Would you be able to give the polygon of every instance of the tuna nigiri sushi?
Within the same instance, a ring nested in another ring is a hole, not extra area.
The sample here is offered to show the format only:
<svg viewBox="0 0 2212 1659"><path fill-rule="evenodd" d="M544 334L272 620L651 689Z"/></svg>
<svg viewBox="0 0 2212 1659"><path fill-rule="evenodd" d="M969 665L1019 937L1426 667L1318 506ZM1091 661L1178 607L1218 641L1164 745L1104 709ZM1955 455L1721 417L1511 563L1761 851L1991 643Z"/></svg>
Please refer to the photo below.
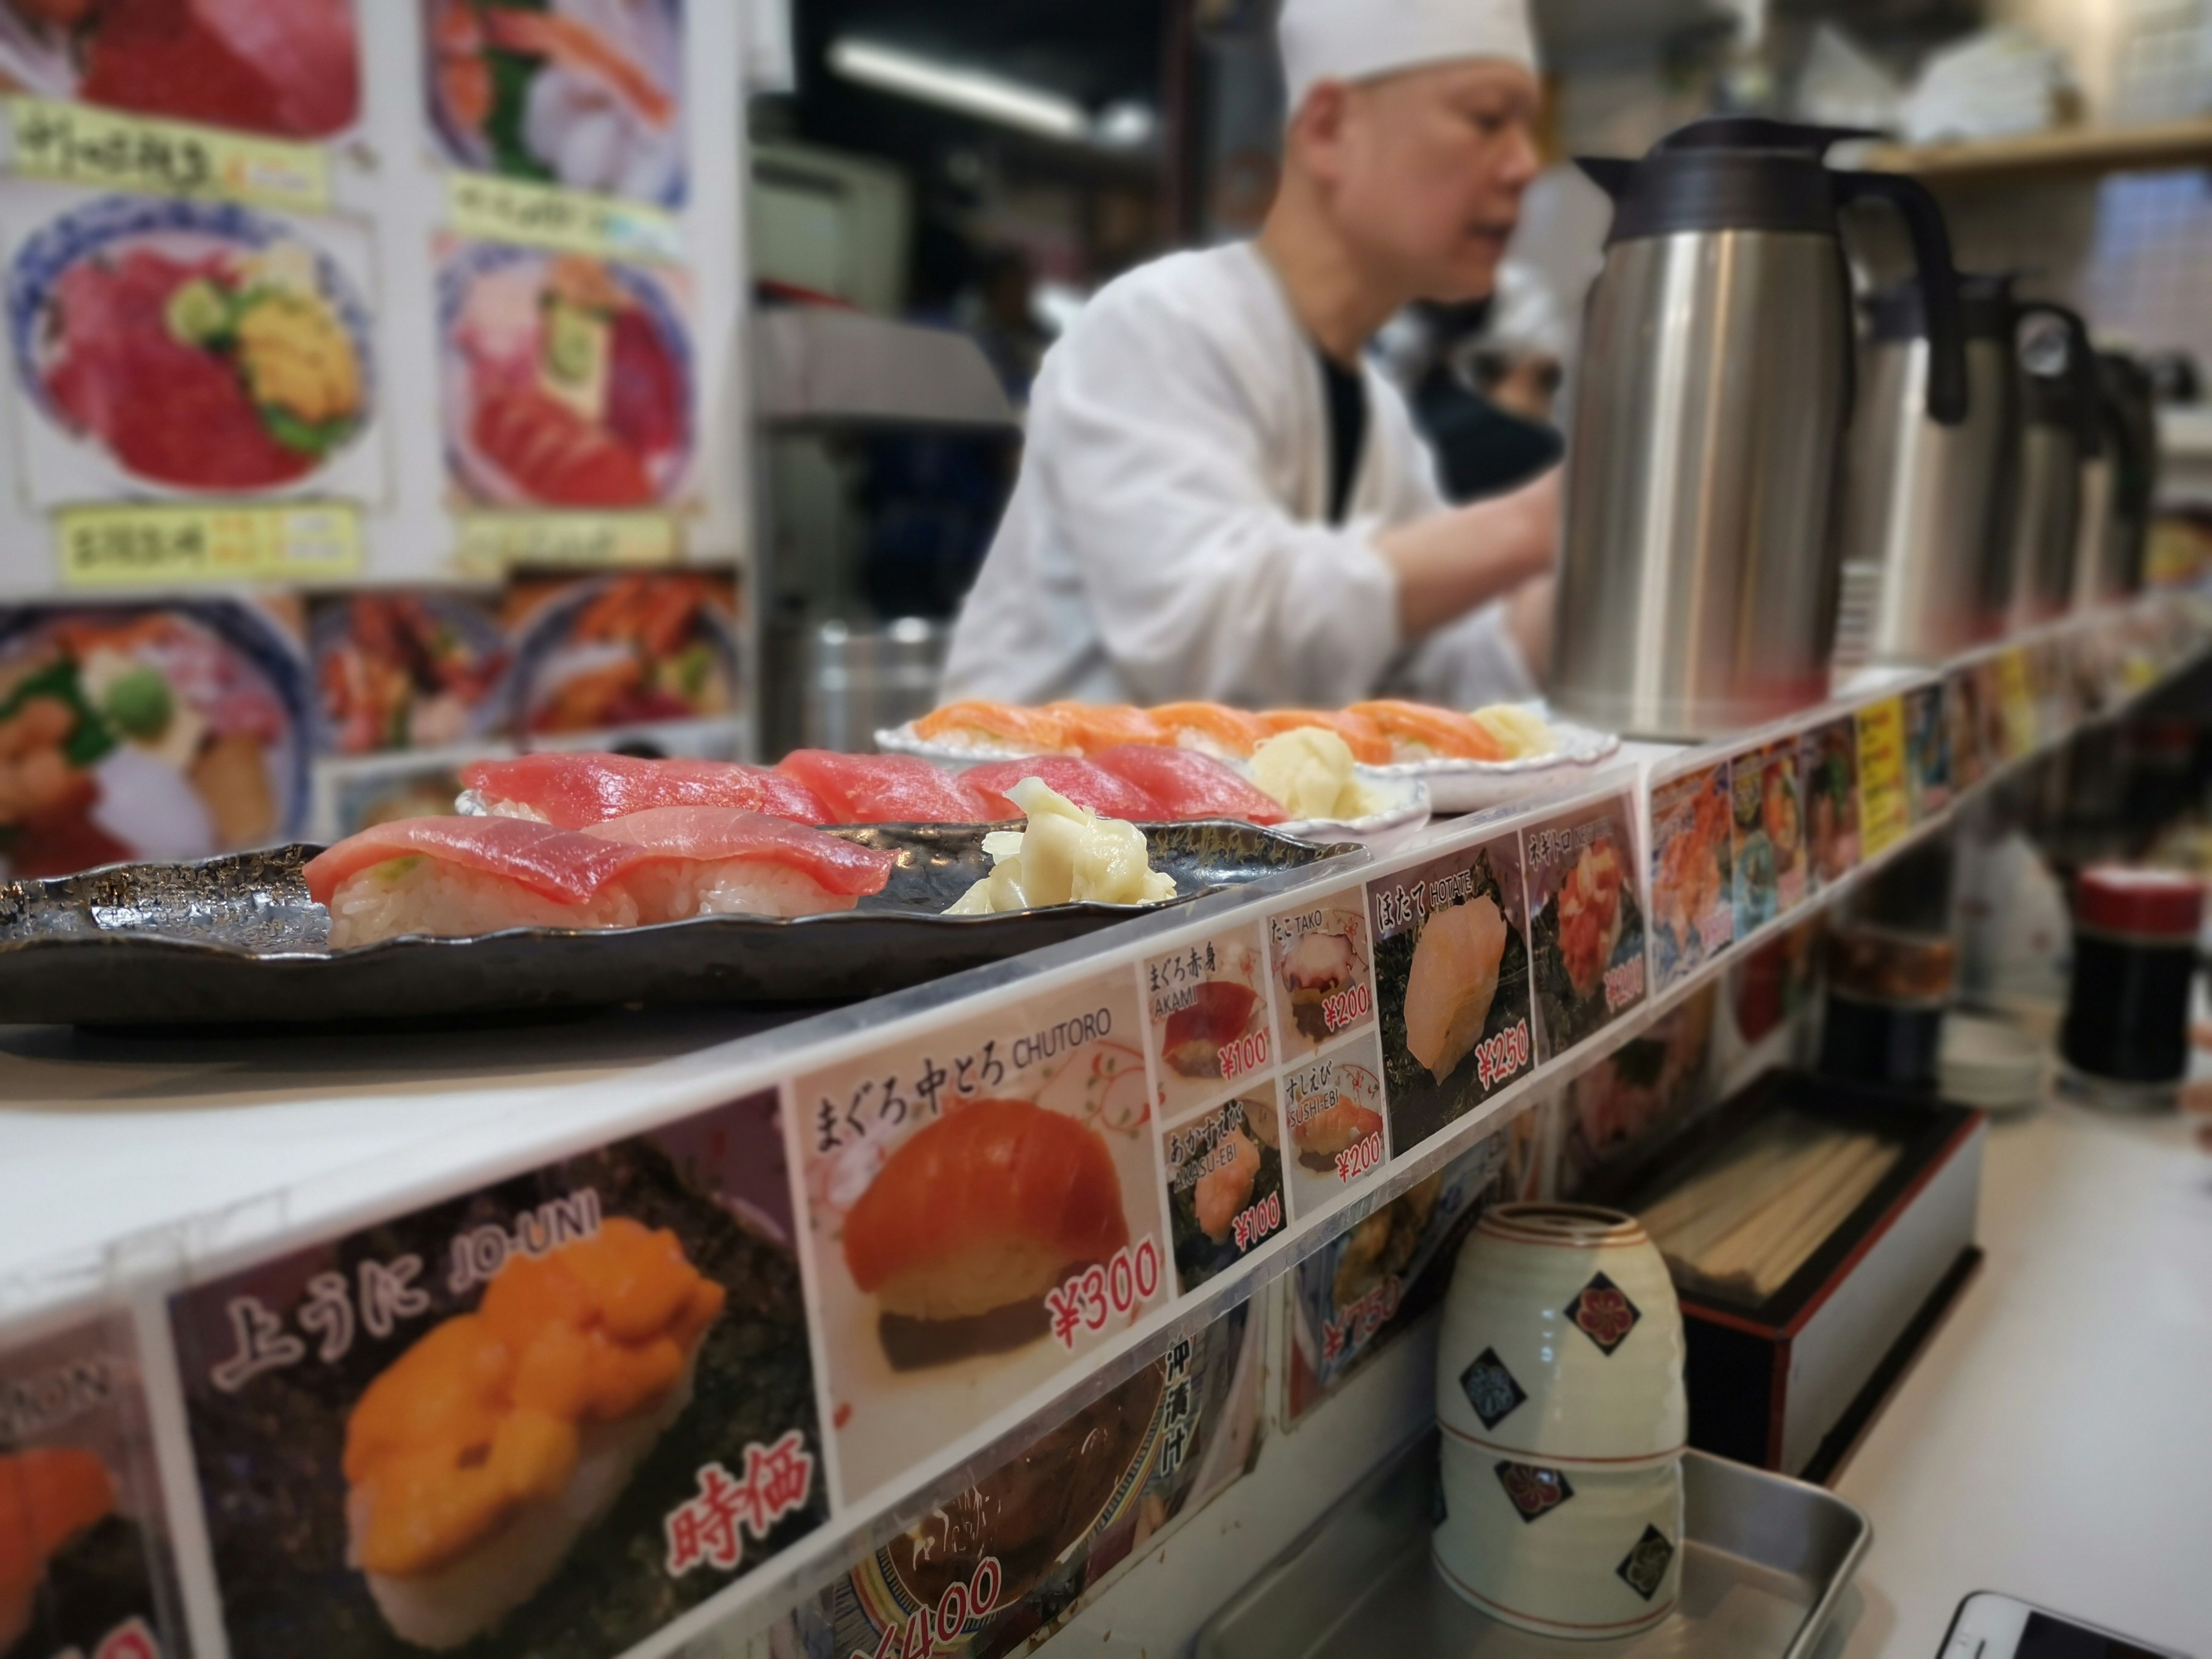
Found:
<svg viewBox="0 0 2212 1659"><path fill-rule="evenodd" d="M1031 754L1066 753L1067 738L1060 719L1052 712L990 702L964 701L947 705L914 721L915 734L925 741L974 748Z"/></svg>
<svg viewBox="0 0 2212 1659"><path fill-rule="evenodd" d="M1402 701L1383 700L1354 704L1347 713L1364 717L1376 726L1390 741L1393 760L1402 763L1436 759L1456 759L1495 762L1510 758L1510 751L1490 731L1466 715L1452 711Z"/></svg>
<svg viewBox="0 0 2212 1659"><path fill-rule="evenodd" d="M1146 790L1090 760L1071 756L1040 756L1024 760L988 763L962 773L963 781L996 797L1009 797L1015 785L1025 778L1037 777L1056 793L1107 818L1157 822L1173 817Z"/></svg>
<svg viewBox="0 0 2212 1659"><path fill-rule="evenodd" d="M860 896L881 891L897 860L894 854L860 847L782 820L711 807L672 807L634 814L577 833L516 817L404 819L365 831L319 854L304 871L311 895L331 912L331 948L346 949L399 936L471 936L520 927L604 930L720 913L790 916L853 908Z"/></svg>
<svg viewBox="0 0 2212 1659"><path fill-rule="evenodd" d="M860 897L881 892L898 862L896 854L858 845L781 819L710 806L668 806L637 812L588 827L580 835L636 848L645 859L622 878L636 898L641 921L651 922L710 915L806 915L854 908Z"/></svg>
<svg viewBox="0 0 2212 1659"><path fill-rule="evenodd" d="M606 1219L594 1235L538 1257L513 1257L491 1282L477 1312L456 1315L428 1332L370 1384L351 1412L346 1434L348 1564L361 1571L385 1620L404 1640L436 1651L459 1647L491 1627L546 1583L585 1530L605 1516L653 1444L689 1405L699 1347L725 1304L726 1291L692 1267L676 1234L621 1217Z"/></svg>
<svg viewBox="0 0 2212 1659"><path fill-rule="evenodd" d="M410 818L371 828L329 848L307 865L304 873L312 897L331 912L331 948L347 949L401 935L471 936L517 927L603 928L634 926L639 920L636 898L619 879L642 860L638 848L514 817Z"/></svg>
<svg viewBox="0 0 2212 1659"><path fill-rule="evenodd" d="M1097 765L1145 790L1158 805L1166 817L1175 819L1225 818L1265 826L1285 821L1283 806L1219 761L1194 750L1164 746L1126 745L1107 750L1092 757Z"/></svg>
<svg viewBox="0 0 2212 1659"><path fill-rule="evenodd" d="M38 1448L0 1457L0 1652L9 1651L30 1629L40 1586L54 1558L113 1511L116 1494L104 1462L93 1452L76 1448Z"/></svg>
<svg viewBox="0 0 2212 1659"><path fill-rule="evenodd" d="M854 1285L878 1302L880 1335L894 1366L923 1364L1023 1344L1047 1334L1042 1297L1073 1271L1109 1260L1130 1240L1113 1155L1096 1128L1026 1101L985 1100L964 1105L916 1131L894 1152L847 1215L842 1249Z"/></svg>
<svg viewBox="0 0 2212 1659"><path fill-rule="evenodd" d="M1127 704L1088 704L1062 701L1047 705L1042 712L1059 720L1068 746L1086 756L1123 744L1157 744L1167 740L1158 724L1147 711Z"/></svg>
<svg viewBox="0 0 2212 1659"><path fill-rule="evenodd" d="M856 756L817 750L799 750L778 763L778 769L805 784L823 802L832 822L842 823L1000 822L1019 814L1003 799L989 796L961 777L913 757L890 755Z"/></svg>
<svg viewBox="0 0 2212 1659"><path fill-rule="evenodd" d="M824 804L799 779L775 769L730 763L672 759L653 760L592 751L557 751L472 763L460 775L475 804L491 815L532 818L572 830L651 808L693 805L721 807L815 824L831 821Z"/></svg>
<svg viewBox="0 0 2212 1659"><path fill-rule="evenodd" d="M1247 759L1272 732L1259 715L1212 702L1187 702L1156 707L1148 712L1167 743L1224 759Z"/></svg>
<svg viewBox="0 0 2212 1659"><path fill-rule="evenodd" d="M1311 726L1332 732L1344 739L1358 763L1374 765L1390 763L1394 757L1390 739L1374 721L1358 713L1301 709L1267 711L1258 716L1272 734Z"/></svg>

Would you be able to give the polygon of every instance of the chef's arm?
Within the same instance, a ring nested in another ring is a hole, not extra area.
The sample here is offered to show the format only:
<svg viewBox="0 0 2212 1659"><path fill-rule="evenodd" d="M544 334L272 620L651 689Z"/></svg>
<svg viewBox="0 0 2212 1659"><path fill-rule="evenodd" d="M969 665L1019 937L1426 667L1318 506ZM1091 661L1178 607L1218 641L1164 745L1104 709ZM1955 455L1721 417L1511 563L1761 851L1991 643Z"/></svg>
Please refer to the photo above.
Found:
<svg viewBox="0 0 2212 1659"><path fill-rule="evenodd" d="M1551 571L1558 546L1560 512L1559 469L1555 468L1534 482L1512 492L1376 532L1372 544L1397 574L1399 627L1407 641L1416 641L1508 591L1528 588L1532 579ZM1530 662L1540 662L1548 653L1548 602L1516 595L1515 631Z"/></svg>

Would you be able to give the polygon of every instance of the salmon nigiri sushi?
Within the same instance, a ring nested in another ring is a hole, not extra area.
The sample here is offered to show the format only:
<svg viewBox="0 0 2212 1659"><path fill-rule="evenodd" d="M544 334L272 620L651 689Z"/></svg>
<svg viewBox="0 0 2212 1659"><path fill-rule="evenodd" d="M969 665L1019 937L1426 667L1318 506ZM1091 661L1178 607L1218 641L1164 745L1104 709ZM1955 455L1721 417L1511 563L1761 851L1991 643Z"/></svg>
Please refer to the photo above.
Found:
<svg viewBox="0 0 2212 1659"><path fill-rule="evenodd" d="M1143 788L1089 759L1067 756L1040 756L1024 760L989 763L961 774L963 781L996 798L1010 798L1014 787L1026 778L1037 778L1056 793L1105 817L1136 822L1157 822L1174 817ZM1009 816L1019 814L1015 807Z"/></svg>
<svg viewBox="0 0 2212 1659"><path fill-rule="evenodd" d="M1130 1239L1112 1153L1096 1128L1029 1102L986 1099L963 1106L918 1130L895 1151L847 1214L842 1249L854 1285L878 1303L878 1335L893 1365L903 1369L1027 1344L1048 1331L1043 1297L1075 1270L1109 1261Z"/></svg>
<svg viewBox="0 0 2212 1659"><path fill-rule="evenodd" d="M763 814L812 825L830 821L824 804L799 780L773 769L730 763L674 759L652 760L594 751L556 751L472 763L460 775L476 805L490 815L532 818L572 830L648 809L673 806L711 806Z"/></svg>
<svg viewBox="0 0 2212 1659"><path fill-rule="evenodd" d="M926 741L967 748L1022 754L1067 753L1070 744L1059 715L1049 711L989 702L970 700L948 704L914 721L915 735Z"/></svg>
<svg viewBox="0 0 2212 1659"><path fill-rule="evenodd" d="M1391 740L1373 720L1358 713L1304 709L1272 710L1258 715L1271 735L1311 726L1334 732L1346 742L1357 763L1370 765L1389 764L1393 759Z"/></svg>
<svg viewBox="0 0 2212 1659"><path fill-rule="evenodd" d="M725 1287L696 1271L675 1233L611 1216L592 1235L539 1256L512 1256L492 1280L476 1311L453 1316L427 1332L369 1384L349 1414L343 1451L349 1565L361 1571L384 1620L403 1640L434 1651L457 1648L493 1627L549 1581L580 1536L612 1508L643 1459L690 1403L700 1347L726 1303Z"/></svg>
<svg viewBox="0 0 2212 1659"><path fill-rule="evenodd" d="M1157 707L1147 711L1168 743L1224 759L1246 760L1273 733L1259 715L1212 702L1185 702Z"/></svg>
<svg viewBox="0 0 2212 1659"><path fill-rule="evenodd" d="M860 898L882 891L898 861L895 853L861 846L782 819L711 806L667 806L635 813L588 827L580 835L635 848L645 858L622 878L636 900L641 921L652 922L711 915L748 915L793 917L854 908Z"/></svg>
<svg viewBox="0 0 2212 1659"><path fill-rule="evenodd" d="M1155 720L1147 711L1127 704L1089 704L1070 702L1059 702L1047 705L1042 712L1059 720L1067 746L1087 757L1116 745L1162 744L1167 739Z"/></svg>
<svg viewBox="0 0 2212 1659"><path fill-rule="evenodd" d="M0 1654L11 1650L30 1629L40 1587L54 1559L113 1511L116 1499L112 1481L100 1457L78 1447L35 1448L0 1458Z"/></svg>
<svg viewBox="0 0 2212 1659"><path fill-rule="evenodd" d="M1346 712L1365 717L1381 729L1391 744L1393 760L1404 763L1439 758L1493 762L1509 758L1509 752L1492 733L1468 716L1457 712L1403 701L1381 700L1355 704Z"/></svg>
<svg viewBox="0 0 2212 1659"><path fill-rule="evenodd" d="M959 823L1000 822L1013 815L1003 799L993 799L964 779L916 757L895 755L850 755L820 750L799 750L784 757L777 769L803 783L822 799L834 823L851 824L901 823Z"/></svg>
<svg viewBox="0 0 2212 1659"><path fill-rule="evenodd" d="M1105 750L1093 757L1097 764L1145 790L1159 805L1166 817L1179 820L1223 818L1267 825L1283 823L1286 816L1282 805L1220 761L1194 750L1157 745L1126 745Z"/></svg>

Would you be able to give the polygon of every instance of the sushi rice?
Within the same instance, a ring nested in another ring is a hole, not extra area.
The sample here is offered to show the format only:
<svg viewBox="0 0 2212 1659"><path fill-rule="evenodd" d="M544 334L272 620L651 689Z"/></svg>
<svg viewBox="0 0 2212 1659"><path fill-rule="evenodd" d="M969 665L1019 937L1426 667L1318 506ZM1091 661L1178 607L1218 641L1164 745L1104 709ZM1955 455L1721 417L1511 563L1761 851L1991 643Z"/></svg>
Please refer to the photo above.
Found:
<svg viewBox="0 0 2212 1659"><path fill-rule="evenodd" d="M611 928L635 927L641 921L639 902L627 886L613 883L583 904L564 902L502 877L419 854L390 860L362 870L342 882L330 900L330 948L338 951L400 936L470 937L517 928Z"/></svg>
<svg viewBox="0 0 2212 1659"><path fill-rule="evenodd" d="M373 1572L364 1574L372 1597L395 1635L421 1648L441 1652L460 1647L496 1624L543 1588L584 1533L606 1516L644 1459L692 1401L697 1360L696 1347L667 1397L650 1413L580 1428L579 1458L570 1480L553 1499L521 1510L485 1542L434 1572L405 1577ZM357 1489L348 1504L349 1565L360 1566L356 1554L367 1523L367 1494Z"/></svg>

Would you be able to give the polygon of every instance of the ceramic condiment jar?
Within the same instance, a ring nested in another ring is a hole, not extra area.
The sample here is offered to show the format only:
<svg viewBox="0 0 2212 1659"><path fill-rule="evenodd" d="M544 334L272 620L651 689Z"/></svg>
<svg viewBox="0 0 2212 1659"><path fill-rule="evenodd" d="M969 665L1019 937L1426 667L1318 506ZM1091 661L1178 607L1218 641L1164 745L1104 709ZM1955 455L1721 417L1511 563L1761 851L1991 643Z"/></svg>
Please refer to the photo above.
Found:
<svg viewBox="0 0 2212 1659"><path fill-rule="evenodd" d="M1589 1206L1549 1203L1503 1205L1486 1212L1462 1251L1446 1308L1437 1377L1443 1468L1434 1558L1447 1584L1492 1617L1536 1633L1595 1640L1630 1635L1664 1621L1677 1599L1683 1534L1680 1460L1686 1433L1681 1315L1663 1259L1632 1217Z"/></svg>

